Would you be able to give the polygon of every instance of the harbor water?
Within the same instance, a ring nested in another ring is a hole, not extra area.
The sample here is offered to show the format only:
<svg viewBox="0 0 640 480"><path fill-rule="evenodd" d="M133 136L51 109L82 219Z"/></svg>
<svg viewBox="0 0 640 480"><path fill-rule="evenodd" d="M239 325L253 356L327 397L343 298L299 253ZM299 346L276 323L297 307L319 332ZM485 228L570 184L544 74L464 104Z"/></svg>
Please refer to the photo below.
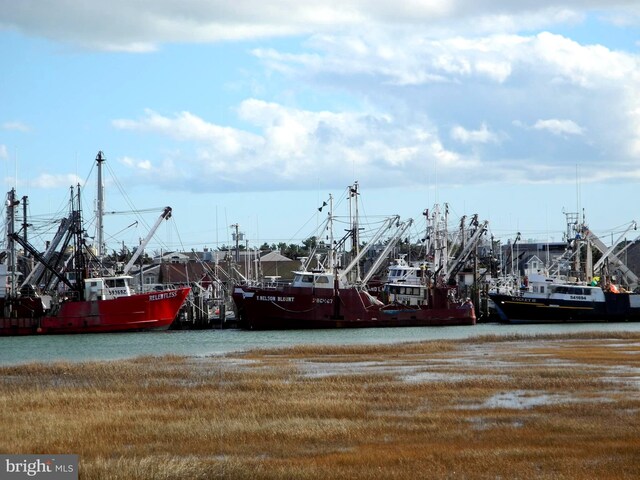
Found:
<svg viewBox="0 0 640 480"><path fill-rule="evenodd" d="M213 356L236 351L244 351L259 348L272 348L302 345L362 345L445 339L463 339L486 335L526 335L589 332L618 332L623 331L640 332L640 323L539 324L529 325L514 325L483 323L473 326L380 328L360 329L261 331L248 331L232 329L95 334L0 337L0 365L23 364L33 362L114 360L150 355L157 356L171 354L185 356Z"/></svg>

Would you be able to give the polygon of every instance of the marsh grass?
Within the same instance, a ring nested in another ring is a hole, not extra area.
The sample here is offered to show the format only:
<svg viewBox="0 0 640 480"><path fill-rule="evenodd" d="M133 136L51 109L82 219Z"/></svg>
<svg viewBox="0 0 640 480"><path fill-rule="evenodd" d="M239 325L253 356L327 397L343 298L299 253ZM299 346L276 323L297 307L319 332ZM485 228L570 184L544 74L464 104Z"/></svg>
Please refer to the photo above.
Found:
<svg viewBox="0 0 640 480"><path fill-rule="evenodd" d="M107 362L36 364L0 368L0 450L12 453L75 453L80 455L80 477L88 479L200 479L216 478L311 479L344 478L362 479L465 478L636 478L640 477L640 391L637 383L628 379L640 375L640 335L614 334L495 338L352 347L301 346L291 349L263 350L202 359L171 356ZM308 364L325 369L325 375L309 375ZM405 377L407 371L425 375L408 382Z"/></svg>

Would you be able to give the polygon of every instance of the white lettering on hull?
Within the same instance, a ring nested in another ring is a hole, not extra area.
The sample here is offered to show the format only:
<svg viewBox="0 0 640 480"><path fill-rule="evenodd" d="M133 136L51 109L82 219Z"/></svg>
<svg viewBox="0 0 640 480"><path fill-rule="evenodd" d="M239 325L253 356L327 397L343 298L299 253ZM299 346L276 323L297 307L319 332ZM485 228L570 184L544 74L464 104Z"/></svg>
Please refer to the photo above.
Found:
<svg viewBox="0 0 640 480"><path fill-rule="evenodd" d="M178 294L177 291L169 291L171 292L167 292L150 295L149 298L150 301L154 301L167 299L177 297Z"/></svg>
<svg viewBox="0 0 640 480"><path fill-rule="evenodd" d="M331 298L314 298L313 301L313 303L320 304L331 304L333 303L333 299Z"/></svg>
<svg viewBox="0 0 640 480"><path fill-rule="evenodd" d="M267 295L257 295L256 297L257 301L274 302L283 302L287 303L294 302L295 298L291 296L287 296Z"/></svg>

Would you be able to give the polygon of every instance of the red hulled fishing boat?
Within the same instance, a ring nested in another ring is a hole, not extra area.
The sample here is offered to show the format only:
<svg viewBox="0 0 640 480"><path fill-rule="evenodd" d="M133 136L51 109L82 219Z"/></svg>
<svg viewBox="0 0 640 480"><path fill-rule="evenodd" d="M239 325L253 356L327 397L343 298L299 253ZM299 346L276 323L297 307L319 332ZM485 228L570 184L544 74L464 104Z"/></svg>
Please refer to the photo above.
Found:
<svg viewBox="0 0 640 480"><path fill-rule="evenodd" d="M15 231L15 212L19 204L14 189L9 192L7 198L7 249L1 256L0 277L0 335L60 334L71 333L97 333L167 329L176 317L190 290L188 287L158 292L136 293L130 285L131 275L107 275L90 248L85 243L86 235L82 225L80 190L79 186L76 192L72 188L70 215L60 221L58 232L45 252L41 252L27 241L26 235ZM21 272L18 267L16 244L20 244L37 263L29 272ZM167 207L160 219L169 218L171 209ZM99 169L104 159L100 151L97 158Z"/></svg>
<svg viewBox="0 0 640 480"><path fill-rule="evenodd" d="M411 286L391 281L385 283L382 296L373 296L367 288L370 277L384 260L395 243L407 230L413 221L400 222L397 216L388 218L364 248L359 248L357 215L349 234L352 238L354 257L347 267L339 268L333 236L332 196L329 200L330 209L326 228L329 232L328 252L323 262L318 259L318 264L309 269L308 258L303 258L303 267L294 273L293 282L284 285L268 282L253 284L249 281L235 284L232 295L239 314L239 326L250 329L288 329L421 326L472 325L477 321L472 302L457 299L456 288L439 283L426 276ZM393 231L392 240L386 242L386 247L377 257L367 274L360 278L359 271L352 275L371 246L375 245L389 230ZM358 193L357 182L350 190L350 196L356 203ZM357 212L357 205L351 210Z"/></svg>

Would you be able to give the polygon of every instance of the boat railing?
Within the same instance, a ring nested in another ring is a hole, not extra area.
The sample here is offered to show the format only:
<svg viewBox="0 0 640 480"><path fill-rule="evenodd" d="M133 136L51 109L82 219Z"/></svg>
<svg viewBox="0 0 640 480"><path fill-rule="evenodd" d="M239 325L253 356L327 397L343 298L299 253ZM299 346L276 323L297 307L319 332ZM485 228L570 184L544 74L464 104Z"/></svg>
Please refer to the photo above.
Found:
<svg viewBox="0 0 640 480"><path fill-rule="evenodd" d="M243 282L239 282L235 285L240 285L248 287L266 289L271 289L276 290L281 288L287 286L291 285L291 280L285 280L277 279L279 280L266 279L261 280L255 280Z"/></svg>

